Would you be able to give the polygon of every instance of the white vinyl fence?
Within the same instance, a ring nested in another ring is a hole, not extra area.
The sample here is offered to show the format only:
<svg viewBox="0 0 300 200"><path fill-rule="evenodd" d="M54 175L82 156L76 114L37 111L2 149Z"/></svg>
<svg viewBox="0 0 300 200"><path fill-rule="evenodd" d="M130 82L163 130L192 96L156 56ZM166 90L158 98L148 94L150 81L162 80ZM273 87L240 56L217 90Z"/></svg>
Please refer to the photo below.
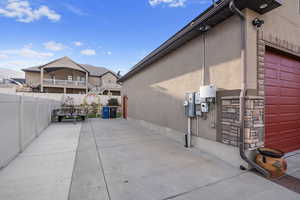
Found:
<svg viewBox="0 0 300 200"><path fill-rule="evenodd" d="M4 167L30 144L34 139L40 135L45 128L50 124L51 120L51 116L52 110L57 108L60 106L60 102L53 100L44 99L40 98L16 95L0 94L0 168Z"/></svg>
<svg viewBox="0 0 300 200"><path fill-rule="evenodd" d="M99 95L95 95L77 94L71 94L53 93L32 93L26 92L22 93L18 92L19 93L13 93L16 95L20 95L24 96L40 98L44 99L55 100L60 102L63 103L64 99L68 97L70 97L74 99L74 101L75 105L79 105L84 103L84 99L91 99L90 96L96 96L97 102L95 103L99 103L103 105L107 105L109 99L110 99L114 98L118 100L119 104L121 104L121 96L117 96ZM5 92L0 90L0 94Z"/></svg>

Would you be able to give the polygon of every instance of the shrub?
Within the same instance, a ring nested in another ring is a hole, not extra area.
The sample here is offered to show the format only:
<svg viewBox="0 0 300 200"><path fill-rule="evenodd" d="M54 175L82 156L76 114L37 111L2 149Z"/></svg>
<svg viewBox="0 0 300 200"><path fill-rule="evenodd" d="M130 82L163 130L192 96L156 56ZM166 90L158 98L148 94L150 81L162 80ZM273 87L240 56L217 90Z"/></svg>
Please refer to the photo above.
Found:
<svg viewBox="0 0 300 200"><path fill-rule="evenodd" d="M108 102L107 106L119 106L118 99L114 98L112 98L108 100Z"/></svg>

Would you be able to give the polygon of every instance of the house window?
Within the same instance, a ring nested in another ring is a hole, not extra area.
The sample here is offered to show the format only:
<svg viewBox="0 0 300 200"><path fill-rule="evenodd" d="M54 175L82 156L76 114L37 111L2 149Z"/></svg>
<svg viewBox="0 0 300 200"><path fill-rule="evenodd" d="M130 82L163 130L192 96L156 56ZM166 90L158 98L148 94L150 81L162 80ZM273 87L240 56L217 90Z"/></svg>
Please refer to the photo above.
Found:
<svg viewBox="0 0 300 200"><path fill-rule="evenodd" d="M81 76L77 76L77 81L85 82L83 81L85 81L85 77Z"/></svg>
<svg viewBox="0 0 300 200"><path fill-rule="evenodd" d="M73 79L73 77L72 76L68 76L67 79L68 81L72 81Z"/></svg>

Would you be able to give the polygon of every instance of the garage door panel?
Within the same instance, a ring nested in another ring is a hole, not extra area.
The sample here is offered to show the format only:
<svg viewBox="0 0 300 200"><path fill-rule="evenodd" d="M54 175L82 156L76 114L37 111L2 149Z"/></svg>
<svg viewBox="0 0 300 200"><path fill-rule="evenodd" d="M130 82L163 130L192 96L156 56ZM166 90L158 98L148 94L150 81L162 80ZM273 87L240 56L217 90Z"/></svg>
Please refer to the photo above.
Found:
<svg viewBox="0 0 300 200"><path fill-rule="evenodd" d="M265 95L266 102L265 111L265 143L267 147L280 149L286 152L289 152L300 148L300 61L290 57L276 53L267 51L265 57Z"/></svg>
<svg viewBox="0 0 300 200"><path fill-rule="evenodd" d="M300 76L296 74L288 72L285 72L281 71L280 74L280 76L279 76L281 80L283 80L299 83L300 81ZM278 74L276 73L275 79L276 78ZM275 74L274 72L271 74Z"/></svg>
<svg viewBox="0 0 300 200"><path fill-rule="evenodd" d="M281 58L276 55L278 54L270 52L269 52L265 53L268 55L266 57L265 55L264 61L265 59L265 63L270 64L276 64L276 65L281 63Z"/></svg>
<svg viewBox="0 0 300 200"><path fill-rule="evenodd" d="M300 83L295 82L286 80L277 80L277 82L280 86L277 85L277 87L286 88L295 89L299 89L300 87Z"/></svg>
<svg viewBox="0 0 300 200"><path fill-rule="evenodd" d="M298 75L300 75L300 68L296 67L298 68L290 67L282 66L277 69L280 69L280 71L285 72L292 73Z"/></svg>
<svg viewBox="0 0 300 200"><path fill-rule="evenodd" d="M279 123L276 123L272 124L268 124L265 126L265 130L268 132L273 133L278 132L280 129L280 124ZM271 135L270 133L269 135Z"/></svg>
<svg viewBox="0 0 300 200"><path fill-rule="evenodd" d="M267 96L265 104L266 103L268 105L294 105L298 103L299 101L300 100L296 97L284 97L280 96L282 97L272 96Z"/></svg>
<svg viewBox="0 0 300 200"><path fill-rule="evenodd" d="M295 130L299 128L300 128L299 122L296 120L297 121L293 121L283 122L279 124L280 128L279 126L279 131L282 132L287 131L287 132L291 130Z"/></svg>
<svg viewBox="0 0 300 200"><path fill-rule="evenodd" d="M280 65L278 64L269 63L265 63L264 68L265 66L265 70L269 69L272 70L279 70L280 69Z"/></svg>
<svg viewBox="0 0 300 200"><path fill-rule="evenodd" d="M282 114L297 113L299 113L300 111L300 110L299 106L295 105L280 105L279 108L278 112L280 112Z"/></svg>
<svg viewBox="0 0 300 200"><path fill-rule="evenodd" d="M292 130L291 130L283 132L275 132L267 136L269 137L269 138L267 142L270 144L271 143L275 143L286 140L298 140L298 130L296 129Z"/></svg>
<svg viewBox="0 0 300 200"><path fill-rule="evenodd" d="M277 79L279 75L278 70L274 69L270 69L266 68L265 70L266 76L264 77L268 78Z"/></svg>
<svg viewBox="0 0 300 200"><path fill-rule="evenodd" d="M298 103L298 101L297 97L282 97L282 95L279 99L277 96L277 100L278 104L289 105L294 105Z"/></svg>
<svg viewBox="0 0 300 200"><path fill-rule="evenodd" d="M300 114L298 113L289 113L287 114L280 114L278 117L277 115L278 119L282 122L293 121L299 121L300 123Z"/></svg>
<svg viewBox="0 0 300 200"><path fill-rule="evenodd" d="M288 152L293 151L299 149L299 142L300 142L299 138L289 138L285 139L281 139L273 142L268 142L267 145L269 147L277 149L282 149L286 151L284 152Z"/></svg>
<svg viewBox="0 0 300 200"><path fill-rule="evenodd" d="M267 114L269 115L265 115L265 122L266 124L275 123L279 123L281 120L280 115L274 114L276 115L272 114Z"/></svg>
<svg viewBox="0 0 300 200"><path fill-rule="evenodd" d="M266 114L264 115L273 114L279 114L280 112L279 113L280 107L279 105L267 105L266 103L265 108L265 112Z"/></svg>
<svg viewBox="0 0 300 200"><path fill-rule="evenodd" d="M298 113L289 113L287 114L266 114L265 117L265 123L268 124L284 122L294 121L298 121L300 124L300 114Z"/></svg>
<svg viewBox="0 0 300 200"><path fill-rule="evenodd" d="M267 105L279 105L280 101L280 98L275 96L268 96L268 98L266 98L265 103Z"/></svg>
<svg viewBox="0 0 300 200"><path fill-rule="evenodd" d="M280 59L280 66L289 67L294 68L299 66L299 62L292 58L287 56L284 56L278 59ZM275 54L271 56L278 56L278 53L277 55Z"/></svg>
<svg viewBox="0 0 300 200"><path fill-rule="evenodd" d="M265 126L266 131L270 132L271 133L267 135L270 136L278 133L275 132L281 132L281 134L285 133L289 133L289 131L293 131L296 130L300 128L298 124L300 122L295 121L291 121L289 122L281 123L277 123L269 124Z"/></svg>
<svg viewBox="0 0 300 200"><path fill-rule="evenodd" d="M273 87L277 89L272 89L272 92L274 92L270 94L273 94L279 90L280 92L275 94L277 94L277 95L289 97L300 97L300 89L284 88ZM268 93L267 96L269 96Z"/></svg>
<svg viewBox="0 0 300 200"><path fill-rule="evenodd" d="M281 89L277 87L274 87L270 86L266 88L265 91L266 96L276 96L280 95L281 91Z"/></svg>
<svg viewBox="0 0 300 200"><path fill-rule="evenodd" d="M266 77L265 80L265 85L268 86L272 86L276 87L282 82L280 80Z"/></svg>

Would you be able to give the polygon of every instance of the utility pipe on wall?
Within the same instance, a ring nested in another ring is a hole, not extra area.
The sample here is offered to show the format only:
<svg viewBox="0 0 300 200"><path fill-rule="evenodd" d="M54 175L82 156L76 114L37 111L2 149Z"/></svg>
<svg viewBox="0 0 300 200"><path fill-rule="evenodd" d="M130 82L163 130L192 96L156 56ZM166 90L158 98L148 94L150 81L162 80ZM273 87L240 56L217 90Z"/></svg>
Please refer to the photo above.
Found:
<svg viewBox="0 0 300 200"><path fill-rule="evenodd" d="M241 158L251 166L264 175L268 177L271 174L263 168L258 165L253 161L246 156L245 152L245 148L244 127L244 119L245 107L246 85L247 84L246 77L247 62L246 59L246 18L244 14L235 6L235 0L233 0L229 3L229 7L232 12L240 18L241 22L241 82L240 103L239 119L240 123L240 132L239 149Z"/></svg>

